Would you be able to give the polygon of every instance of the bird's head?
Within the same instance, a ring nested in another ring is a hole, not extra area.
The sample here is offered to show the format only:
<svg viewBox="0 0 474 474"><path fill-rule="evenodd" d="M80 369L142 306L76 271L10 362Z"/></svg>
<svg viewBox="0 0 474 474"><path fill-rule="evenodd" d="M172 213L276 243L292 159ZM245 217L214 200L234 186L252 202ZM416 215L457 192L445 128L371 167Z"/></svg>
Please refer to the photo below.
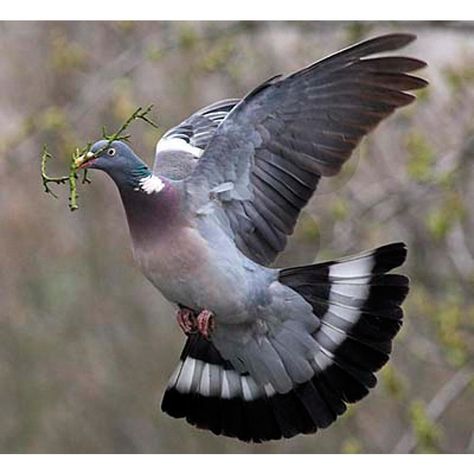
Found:
<svg viewBox="0 0 474 474"><path fill-rule="evenodd" d="M76 169L98 169L106 172L116 183L120 187L127 185L135 186L152 175L149 168L134 152L127 144L121 141L114 141L110 143L105 140L100 140L93 145L87 153L77 158L75 162Z"/></svg>

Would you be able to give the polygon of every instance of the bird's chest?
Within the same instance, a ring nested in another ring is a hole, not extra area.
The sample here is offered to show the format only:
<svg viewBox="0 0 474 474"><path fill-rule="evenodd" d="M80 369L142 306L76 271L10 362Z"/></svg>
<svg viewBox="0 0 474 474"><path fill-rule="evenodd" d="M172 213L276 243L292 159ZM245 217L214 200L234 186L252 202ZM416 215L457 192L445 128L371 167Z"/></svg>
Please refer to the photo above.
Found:
<svg viewBox="0 0 474 474"><path fill-rule="evenodd" d="M240 276L232 271L223 270L222 263L196 229L185 227L176 232L162 236L150 245L134 243L134 255L138 264L145 275L162 293L169 301L181 304L197 310L206 308L218 312L238 311L235 286Z"/></svg>
<svg viewBox="0 0 474 474"><path fill-rule="evenodd" d="M177 297L183 290L191 291L189 287L195 279L208 257L205 243L193 229L183 228L178 231L161 235L151 242L134 242L134 258L145 275L170 301L181 302Z"/></svg>

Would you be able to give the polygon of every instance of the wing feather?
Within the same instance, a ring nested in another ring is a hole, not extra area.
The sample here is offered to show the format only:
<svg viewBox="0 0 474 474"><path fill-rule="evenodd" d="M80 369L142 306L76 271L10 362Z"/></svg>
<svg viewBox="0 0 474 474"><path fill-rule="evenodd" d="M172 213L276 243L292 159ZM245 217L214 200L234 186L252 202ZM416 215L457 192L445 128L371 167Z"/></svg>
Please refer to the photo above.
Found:
<svg viewBox="0 0 474 474"><path fill-rule="evenodd" d="M400 56L367 57L404 47L416 38L412 34L392 34L371 39L346 49L285 77L275 76L257 87L238 103L233 105L214 132L194 171L185 182L198 207L209 198L209 190L222 183L231 181L234 185L230 197L226 197L216 209L228 223L237 246L246 255L261 264L269 265L285 246L287 238L293 231L299 214L312 195L321 177L336 175L365 135L395 110L412 102L415 97L407 92L427 86L427 81L409 74L425 65L421 60ZM219 118L223 115L212 111Z"/></svg>
<svg viewBox="0 0 474 474"><path fill-rule="evenodd" d="M166 132L157 144L153 169L154 174L168 177L174 179L182 179L190 174L196 165L197 160L206 148L220 124L241 99L224 99L199 110L175 127Z"/></svg>

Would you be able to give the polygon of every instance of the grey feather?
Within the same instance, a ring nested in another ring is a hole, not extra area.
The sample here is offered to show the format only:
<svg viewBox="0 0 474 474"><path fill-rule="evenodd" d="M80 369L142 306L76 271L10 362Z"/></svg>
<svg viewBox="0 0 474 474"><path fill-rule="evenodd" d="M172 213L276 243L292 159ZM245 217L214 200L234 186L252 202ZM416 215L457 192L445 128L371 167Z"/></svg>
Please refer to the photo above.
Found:
<svg viewBox="0 0 474 474"><path fill-rule="evenodd" d="M210 336L200 326L197 334L190 335L177 370L172 376L163 405L165 411L211 431L250 440L278 439L328 426L345 410L345 404L359 400L376 384L374 373L388 361L392 340L400 328L403 312L400 306L409 290L406 277L386 273L404 263L407 248L398 242L343 260L275 270L266 266L283 250L300 214L322 177L336 174L365 134L397 108L414 100L406 91L423 87L425 82L406 73L424 65L419 61L401 57L365 58L406 45L414 38L409 35L388 35L356 45L286 77L275 76L252 91L243 100L231 99L204 108L170 131L158 143L154 175L126 144L119 141L105 144L116 149L112 160L103 150L104 140L93 145L90 151L98 153L89 166L108 172L119 188L129 224L135 259L147 277L169 301L200 314L205 309L213 314L215 324ZM266 420L262 431L257 415Z"/></svg>
<svg viewBox="0 0 474 474"><path fill-rule="evenodd" d="M424 63L414 59L402 57L366 58L371 55L397 49L409 43L415 38L411 35L395 34L373 39L339 52L287 77L276 76L257 87L232 109L216 130L197 166L187 181L188 188L195 186L213 188L224 182L233 181L235 185L232 195L235 201L251 201L255 211L251 219L255 225L253 230L248 227L240 228L238 219L230 219L234 241L243 253L257 262L266 265L272 262L285 245L287 236L292 233L300 211L308 201L315 189L321 176L332 176L338 173L364 135L398 107L408 104L415 98L406 91L424 87L426 82L407 73L422 67ZM276 233L283 233L283 242L279 240L277 245L269 228L275 228ZM229 202L221 210L230 215L238 209ZM265 219L265 225L257 224L260 218ZM202 199L206 199L206 193L201 193Z"/></svg>
<svg viewBox="0 0 474 474"><path fill-rule="evenodd" d="M154 174L177 180L181 180L190 175L197 163L197 160L208 144L220 124L241 99L225 99L200 109L178 125L165 133L158 143L153 170Z"/></svg>

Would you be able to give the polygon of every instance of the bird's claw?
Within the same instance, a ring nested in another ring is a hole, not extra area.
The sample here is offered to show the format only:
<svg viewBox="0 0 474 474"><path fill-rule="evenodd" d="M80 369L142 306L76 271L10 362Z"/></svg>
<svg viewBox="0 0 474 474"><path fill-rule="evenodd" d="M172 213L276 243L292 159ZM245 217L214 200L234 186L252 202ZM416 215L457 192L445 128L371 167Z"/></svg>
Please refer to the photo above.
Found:
<svg viewBox="0 0 474 474"><path fill-rule="evenodd" d="M188 335L196 332L197 328L197 319L195 315L194 311L188 308L181 307L177 310L176 317L177 321L180 328L181 328L185 335Z"/></svg>
<svg viewBox="0 0 474 474"><path fill-rule="evenodd" d="M191 309L185 307L181 307L177 310L176 317L179 326L186 336L187 335L194 334L198 332L204 337L208 339L210 338L214 329L214 314L208 310L202 310L196 317L196 313Z"/></svg>
<svg viewBox="0 0 474 474"><path fill-rule="evenodd" d="M215 326L214 321L214 315L211 311L207 310L202 310L197 317L197 329L201 335L208 339L211 337L213 331Z"/></svg>

